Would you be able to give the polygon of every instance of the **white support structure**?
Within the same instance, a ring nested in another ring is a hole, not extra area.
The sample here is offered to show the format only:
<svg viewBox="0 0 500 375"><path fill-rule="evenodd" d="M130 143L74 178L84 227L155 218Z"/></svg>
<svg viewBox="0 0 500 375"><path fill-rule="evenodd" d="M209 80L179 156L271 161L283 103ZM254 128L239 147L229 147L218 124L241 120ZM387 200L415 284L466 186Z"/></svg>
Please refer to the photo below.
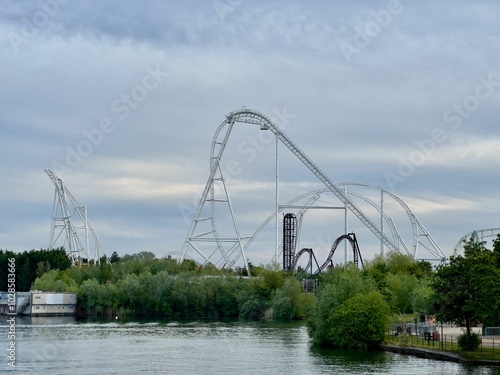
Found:
<svg viewBox="0 0 500 375"><path fill-rule="evenodd" d="M263 130L270 130L325 186L343 205L345 209L354 214L380 241L382 250L396 251L405 253L416 257L418 248L421 243L418 239L423 236L430 240L431 244L425 247L438 259L443 260L446 256L404 202L397 196L387 191L380 189L382 198L384 193L397 201L405 210L409 217L413 233L417 240L413 242L413 249L409 250L399 236L394 226L390 220L386 220L393 235L391 239L385 235L383 225L385 220L383 203L380 208L380 226L370 218L350 199L343 186L335 184L326 175L314 162L271 121L261 113L244 108L229 113L216 131L212 142L210 164L210 173L202 195L196 210L181 251L180 261L185 259L188 251L193 250L206 262L222 267L232 267L237 260L242 257L249 273L248 264L245 251L258 233L244 239L240 234L221 167L221 160L232 130L236 123L243 123L257 125ZM221 205L225 207L232 221L233 233L229 236L223 236L219 235L215 213L220 212ZM276 201L278 200L278 147L276 153ZM198 243L208 243L215 244L215 249L206 251L201 248ZM276 212L266 220L264 225L277 218L279 204L276 202ZM277 253L272 257L277 260ZM299 236L301 226L299 222Z"/></svg>
<svg viewBox="0 0 500 375"><path fill-rule="evenodd" d="M84 260L98 262L103 254L101 246L97 236L89 222L86 207L80 205L64 184L63 180L55 175L51 170L45 168L45 171L55 186L52 222L49 244L49 249L54 249L63 236L64 238L64 246L69 256L75 264ZM93 251L90 250L89 232L93 240ZM83 235L83 242L81 237Z"/></svg>
<svg viewBox="0 0 500 375"><path fill-rule="evenodd" d="M455 247L453 253L454 256L461 255L463 252L463 245L468 241L472 239L475 243L485 242L486 238L497 237L500 233L500 228L493 228L489 229L478 229L466 234L460 238Z"/></svg>
<svg viewBox="0 0 500 375"><path fill-rule="evenodd" d="M447 257L440 247L428 232L406 203L399 197L395 194L374 185L352 182L342 182L336 184L337 187L342 188L347 196L361 200L380 214L381 220L380 228L389 228L394 243L398 244L398 251L419 260L429 260L443 262ZM408 224L412 229L411 238L403 239L390 216L381 201L380 204L359 192L354 190L347 190L348 185L352 188L360 187L372 190L379 191L381 195L385 194L394 199L397 204L404 210L408 218ZM297 244L300 249L302 221L303 223L305 213L310 209L326 208L333 209L343 209L343 207L330 206L326 207L313 205L324 195L329 193L330 189L320 189L303 194L293 199L286 204L280 206L280 212L285 208L301 208L297 215L298 225ZM262 231L267 224L274 217L274 213L256 231L246 246ZM303 205L297 204L305 199L307 202ZM411 247L405 243L411 241ZM280 250L278 257L282 254ZM384 252L380 254L384 257Z"/></svg>

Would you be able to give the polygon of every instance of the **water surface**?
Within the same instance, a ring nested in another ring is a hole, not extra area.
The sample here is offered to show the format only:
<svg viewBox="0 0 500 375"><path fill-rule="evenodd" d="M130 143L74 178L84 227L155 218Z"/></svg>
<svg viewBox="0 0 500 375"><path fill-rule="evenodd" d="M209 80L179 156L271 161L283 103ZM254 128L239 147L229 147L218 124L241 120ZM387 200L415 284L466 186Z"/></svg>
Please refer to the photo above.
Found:
<svg viewBox="0 0 500 375"><path fill-rule="evenodd" d="M430 360L388 352L322 349L311 345L304 322L249 321L241 320L219 321L206 320L184 321L109 321L76 320L71 318L18 318L16 326L16 369L7 373L32 374L165 374L396 374L465 374L469 375L490 374L500 374L500 368L471 367L449 362ZM0 347L3 353L7 353L8 346L6 317L0 317L1 332ZM3 355L0 373L6 372L8 359Z"/></svg>

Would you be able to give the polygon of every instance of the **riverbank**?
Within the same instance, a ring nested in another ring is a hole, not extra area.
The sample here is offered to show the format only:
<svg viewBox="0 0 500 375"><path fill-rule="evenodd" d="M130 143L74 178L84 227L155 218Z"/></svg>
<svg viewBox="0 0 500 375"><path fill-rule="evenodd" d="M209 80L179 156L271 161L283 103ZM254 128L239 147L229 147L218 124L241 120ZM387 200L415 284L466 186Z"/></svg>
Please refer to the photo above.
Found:
<svg viewBox="0 0 500 375"><path fill-rule="evenodd" d="M411 355L423 358L430 359L454 362L464 364L490 366L500 366L500 361L496 360L478 359L469 358L460 354L451 352L443 351L439 349L430 349L411 347L407 347L390 344L380 344L380 349L385 351L402 354Z"/></svg>
<svg viewBox="0 0 500 375"><path fill-rule="evenodd" d="M380 349L385 351L416 356L423 358L445 361L449 361L459 363L471 365L494 366L500 366L500 360L495 359L481 358L481 355L487 355L479 351L474 353L474 357L468 356L467 353L462 353L455 350L442 350L437 341L435 348L433 342L432 346L423 347L414 341L415 336L405 343L391 342L392 337L389 336L387 342L380 345ZM456 343L456 337L463 333L461 328L455 327L447 327L443 329L443 338ZM493 338L481 336L482 342L482 348L489 351L495 348L500 341L500 337ZM474 328L473 331L480 334L480 328Z"/></svg>

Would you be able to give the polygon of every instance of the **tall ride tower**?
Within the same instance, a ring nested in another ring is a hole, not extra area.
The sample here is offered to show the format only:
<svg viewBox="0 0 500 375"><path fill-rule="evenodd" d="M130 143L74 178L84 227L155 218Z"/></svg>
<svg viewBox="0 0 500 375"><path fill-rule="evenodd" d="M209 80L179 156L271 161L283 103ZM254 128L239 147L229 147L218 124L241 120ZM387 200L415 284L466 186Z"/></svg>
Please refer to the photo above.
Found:
<svg viewBox="0 0 500 375"><path fill-rule="evenodd" d="M103 254L101 246L97 236L88 220L86 207L80 205L64 184L63 180L55 175L51 170L45 168L45 171L55 186L53 213L49 245L49 249L53 249L63 234L64 240L64 246L69 256L76 265L78 262L94 260L96 264Z"/></svg>

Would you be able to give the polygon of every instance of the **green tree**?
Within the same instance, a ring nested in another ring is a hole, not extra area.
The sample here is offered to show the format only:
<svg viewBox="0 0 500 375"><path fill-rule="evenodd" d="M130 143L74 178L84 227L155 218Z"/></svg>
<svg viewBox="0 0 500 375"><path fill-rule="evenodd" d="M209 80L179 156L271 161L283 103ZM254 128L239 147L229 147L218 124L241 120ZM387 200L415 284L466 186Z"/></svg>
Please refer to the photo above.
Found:
<svg viewBox="0 0 500 375"><path fill-rule="evenodd" d="M111 254L110 259L110 263L118 263L120 260L120 258L117 252L115 251Z"/></svg>
<svg viewBox="0 0 500 375"><path fill-rule="evenodd" d="M266 301L262 299L263 298L256 293L248 290L241 290L237 297L239 308L239 317L243 318L258 319L264 316L265 311L266 307Z"/></svg>
<svg viewBox="0 0 500 375"><path fill-rule="evenodd" d="M422 312L427 313L431 310L434 296L434 291L430 284L426 279L422 279L416 287L411 293L411 304L413 312Z"/></svg>
<svg viewBox="0 0 500 375"><path fill-rule="evenodd" d="M103 256L100 260L100 262L98 268L99 269L98 276L98 281L102 284L112 280L113 276L112 268L110 264L107 261L107 260L106 256Z"/></svg>
<svg viewBox="0 0 500 375"><path fill-rule="evenodd" d="M275 318L280 319L302 319L306 317L314 305L315 299L313 294L305 294L301 284L297 279L290 277L285 279L281 288L277 289L272 302L273 313Z"/></svg>
<svg viewBox="0 0 500 375"><path fill-rule="evenodd" d="M388 303L386 302L380 292L374 290L366 294L359 293L350 298L337 308L332 310L328 318L329 334L329 339L331 343L337 346L347 348L366 348L383 342L386 330L389 324L390 310Z"/></svg>
<svg viewBox="0 0 500 375"><path fill-rule="evenodd" d="M274 316L279 319L297 319L300 315L300 297L303 293L303 289L299 281L293 278L286 278L281 288L276 291L272 304Z"/></svg>
<svg viewBox="0 0 500 375"><path fill-rule="evenodd" d="M331 330L337 322L332 317L332 313L337 312L350 299L358 295L367 295L373 292L377 292L383 298L379 292L373 279L364 276L362 272L354 264L350 264L344 267L337 267L326 273L323 277L322 286L318 294L315 307L311 311L307 324L309 333L315 343L323 345L342 345L341 343L332 340ZM385 324L386 316L384 320L381 324ZM360 343L361 347L365 344Z"/></svg>
<svg viewBox="0 0 500 375"><path fill-rule="evenodd" d="M45 273L49 271L50 271L51 267L49 262L47 261L40 261L42 262L38 262L37 265L36 271L35 273L37 277L39 277L43 275Z"/></svg>
<svg viewBox="0 0 500 375"><path fill-rule="evenodd" d="M387 284L387 289L389 292L390 297L389 301L392 311L396 313L413 313L412 300L413 294L417 287L418 283L416 276L400 272L395 274L390 273L386 276Z"/></svg>
<svg viewBox="0 0 500 375"><path fill-rule="evenodd" d="M78 286L75 281L71 278L68 270L62 271L56 270L52 270L45 273L41 276L35 279L31 287L31 290L35 290L49 292L75 292L78 290Z"/></svg>
<svg viewBox="0 0 500 375"><path fill-rule="evenodd" d="M500 293L500 273L496 263L496 253L485 248L484 243L477 243L472 240L464 244L464 255L451 256L449 264L438 267L433 285L435 292L433 308L438 319L442 321L450 321L460 324L465 323L467 341L472 338L470 328L473 321L481 321L485 323L498 323L498 298L496 298Z"/></svg>
<svg viewBox="0 0 500 375"><path fill-rule="evenodd" d="M84 280L78 291L78 299L83 305L88 312L105 313L107 309L117 307L116 292L116 287L112 284L100 284L96 278Z"/></svg>
<svg viewBox="0 0 500 375"><path fill-rule="evenodd" d="M239 311L237 296L237 292L242 289L242 286L245 281L241 279L233 277L227 277L223 278L219 278L218 286L215 293L215 303L217 315L223 317L238 317Z"/></svg>
<svg viewBox="0 0 500 375"><path fill-rule="evenodd" d="M6 252L0 251L0 290L7 290L7 262L9 258L14 258L16 262L16 291L29 291L32 284L38 276L42 276L43 273L51 269L65 270L71 266L71 261L63 248L49 250L35 250L25 251L21 253Z"/></svg>

